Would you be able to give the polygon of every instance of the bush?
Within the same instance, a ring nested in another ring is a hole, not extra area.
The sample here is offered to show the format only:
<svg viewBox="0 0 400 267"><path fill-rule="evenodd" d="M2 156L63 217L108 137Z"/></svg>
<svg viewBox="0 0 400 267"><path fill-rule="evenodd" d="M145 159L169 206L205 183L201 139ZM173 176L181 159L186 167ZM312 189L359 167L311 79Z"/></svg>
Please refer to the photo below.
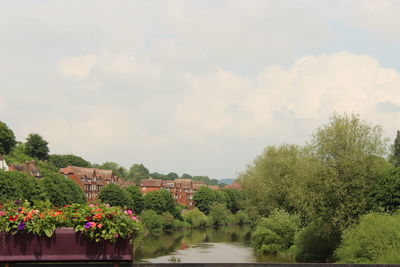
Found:
<svg viewBox="0 0 400 267"><path fill-rule="evenodd" d="M170 231L174 229L174 217L171 213L167 212L165 212L162 214L163 228L165 231Z"/></svg>
<svg viewBox="0 0 400 267"><path fill-rule="evenodd" d="M40 182L40 180L27 174L20 172L13 171L9 172L0 171L0 203L8 201L21 200L27 200L31 202L37 200L45 200L46 197Z"/></svg>
<svg viewBox="0 0 400 267"><path fill-rule="evenodd" d="M271 253L275 254L279 252L283 252L287 251L294 241L294 237L299 228L300 221L298 216L291 215L285 211L281 210L274 210L269 217L261 219L257 224L253 234L252 235L252 245L259 251L265 253Z"/></svg>
<svg viewBox="0 0 400 267"><path fill-rule="evenodd" d="M354 226L343 234L342 238L342 242L340 246L336 251L336 255L340 262L347 263L400 263L400 214L391 215L385 214L370 213L361 217L360 223Z"/></svg>
<svg viewBox="0 0 400 267"><path fill-rule="evenodd" d="M206 227L209 223L209 218L202 212L197 208L194 208L194 209L186 211L182 214L182 216L185 222L189 224L191 227L196 228L201 228Z"/></svg>
<svg viewBox="0 0 400 267"><path fill-rule="evenodd" d="M99 194L99 200L103 203L108 204L112 206L129 207L131 208L133 206L132 201L127 191L123 189L119 186L115 184L108 184L103 187L102 188Z"/></svg>
<svg viewBox="0 0 400 267"><path fill-rule="evenodd" d="M317 221L314 221L307 226L298 233L295 238L295 244L291 250L292 254L295 256L295 260L299 262L329 262L333 261L333 253L337 246L340 240L340 234L336 231L335 231L331 225Z"/></svg>
<svg viewBox="0 0 400 267"><path fill-rule="evenodd" d="M244 211L243 210L239 210L235 215L237 219L237 224L244 225L242 224L247 224L251 222L249 215Z"/></svg>
<svg viewBox="0 0 400 267"><path fill-rule="evenodd" d="M142 213L142 220L146 228L150 231L150 230L155 231L161 231L163 228L163 218L161 215L157 214L157 212L153 210L144 210Z"/></svg>
<svg viewBox="0 0 400 267"><path fill-rule="evenodd" d="M47 173L41 180L42 185L47 199L50 200L53 205L61 207L68 204L77 203L83 204L87 202L86 201L83 190L72 180L63 176L63 175Z"/></svg>
<svg viewBox="0 0 400 267"><path fill-rule="evenodd" d="M209 217L212 223L212 225L219 226L223 225L227 225L231 222L229 220L232 213L227 209L225 204L215 202L211 207L209 213Z"/></svg>

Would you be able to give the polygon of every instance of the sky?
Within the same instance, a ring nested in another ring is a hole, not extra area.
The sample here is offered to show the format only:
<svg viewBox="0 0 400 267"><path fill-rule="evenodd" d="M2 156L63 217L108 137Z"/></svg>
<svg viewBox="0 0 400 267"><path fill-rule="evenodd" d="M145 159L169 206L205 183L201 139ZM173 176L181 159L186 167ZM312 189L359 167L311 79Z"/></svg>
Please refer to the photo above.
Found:
<svg viewBox="0 0 400 267"><path fill-rule="evenodd" d="M50 154L76 154L93 163L113 161L128 168L134 163L143 163L151 172L206 175L212 178L234 178L261 153L266 146L286 143L302 145L309 140L316 128L326 123L333 113L355 113L372 125L381 125L392 143L400 124L400 1L380 0L345 0L331 1L309 0L244 0L160 1L150 0L136 1L68 0L0 1L0 120L6 123L14 132L18 141L24 141L29 133L39 133L49 142Z"/></svg>

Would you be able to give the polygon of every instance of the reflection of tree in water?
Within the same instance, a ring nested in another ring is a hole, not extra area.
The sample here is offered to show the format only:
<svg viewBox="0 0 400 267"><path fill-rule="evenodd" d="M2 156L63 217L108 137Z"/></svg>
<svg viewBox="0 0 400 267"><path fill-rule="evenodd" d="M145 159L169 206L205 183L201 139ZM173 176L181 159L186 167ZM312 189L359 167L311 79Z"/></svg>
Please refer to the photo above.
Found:
<svg viewBox="0 0 400 267"><path fill-rule="evenodd" d="M151 235L139 238L140 239L135 240L134 249L134 257L136 261L144 258L151 258L170 254L180 249L186 249L187 247L198 246L202 243L235 242L248 243L251 237L251 228L247 225L242 226L231 226L215 228L199 229L189 229L185 231L179 231L168 233L163 233L156 235Z"/></svg>

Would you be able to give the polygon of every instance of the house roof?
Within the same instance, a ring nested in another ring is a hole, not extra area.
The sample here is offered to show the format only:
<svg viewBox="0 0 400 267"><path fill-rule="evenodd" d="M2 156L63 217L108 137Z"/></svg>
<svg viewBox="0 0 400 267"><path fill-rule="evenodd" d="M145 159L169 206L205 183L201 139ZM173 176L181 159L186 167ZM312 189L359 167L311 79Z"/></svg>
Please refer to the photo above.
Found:
<svg viewBox="0 0 400 267"><path fill-rule="evenodd" d="M219 186L215 185L208 185L209 188L213 190L219 190Z"/></svg>
<svg viewBox="0 0 400 267"><path fill-rule="evenodd" d="M141 186L144 187L161 187L162 181L158 179L146 179L141 181Z"/></svg>
<svg viewBox="0 0 400 267"><path fill-rule="evenodd" d="M132 181L127 181L120 179L120 181L118 181L118 185L122 187L135 186L136 184Z"/></svg>
<svg viewBox="0 0 400 267"><path fill-rule="evenodd" d="M207 186L204 184L193 184L193 190L195 190L195 191L204 186Z"/></svg>
<svg viewBox="0 0 400 267"><path fill-rule="evenodd" d="M18 171L26 173L36 177L42 177L42 176L39 170L37 169L36 164L33 160L32 162L28 162L21 164L12 164L9 166L9 170L12 171Z"/></svg>
<svg viewBox="0 0 400 267"><path fill-rule="evenodd" d="M205 185L205 181L201 180L192 180L193 184L198 184Z"/></svg>
<svg viewBox="0 0 400 267"><path fill-rule="evenodd" d="M238 190L242 189L242 188L240 184L236 182L233 182L232 184L224 186L224 189L233 189Z"/></svg>

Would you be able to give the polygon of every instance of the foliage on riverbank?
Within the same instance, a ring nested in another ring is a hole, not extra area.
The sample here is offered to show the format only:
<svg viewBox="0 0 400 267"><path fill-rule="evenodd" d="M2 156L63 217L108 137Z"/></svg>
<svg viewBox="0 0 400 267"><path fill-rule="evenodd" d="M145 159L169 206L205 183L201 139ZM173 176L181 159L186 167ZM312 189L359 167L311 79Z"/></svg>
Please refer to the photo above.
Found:
<svg viewBox="0 0 400 267"><path fill-rule="evenodd" d="M240 175L239 180L247 193L247 206L255 209L258 215L269 218L274 216L274 210L279 209L300 217L300 231L292 233L293 247L289 250L298 261L316 262L335 261L334 252L339 245L343 234L359 222L359 217L372 211L382 211L393 212L400 208L400 194L398 189L400 182L399 167L394 166L395 154L388 158L387 139L383 137L381 126L372 126L355 115L345 114L341 115L335 114L329 122L316 130L311 140L304 146L289 145L273 146L267 147L262 155L256 158L254 162ZM255 233L253 242L256 248L260 249L264 247L263 251L269 253L278 253L287 251L287 245L270 250L271 240L259 231ZM271 231L272 226L268 226L264 231L277 233L277 239L283 239L284 232L280 234L276 231ZM264 223L266 219L258 221L258 230Z"/></svg>

